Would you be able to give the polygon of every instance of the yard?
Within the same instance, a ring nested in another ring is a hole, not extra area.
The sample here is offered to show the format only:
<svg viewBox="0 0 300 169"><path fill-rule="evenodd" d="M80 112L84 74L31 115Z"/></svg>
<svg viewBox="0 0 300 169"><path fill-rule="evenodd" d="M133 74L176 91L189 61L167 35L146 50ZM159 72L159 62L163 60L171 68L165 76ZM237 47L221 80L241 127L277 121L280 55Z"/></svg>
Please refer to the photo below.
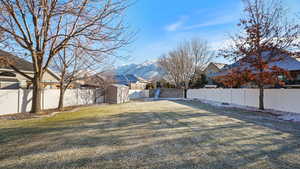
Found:
<svg viewBox="0 0 300 169"><path fill-rule="evenodd" d="M111 105L83 108L75 112L58 114L52 117L28 120L8 121L0 120L0 168L6 169L15 168L30 168L34 169L41 168L78 168L82 169L93 168L159 168L163 169L172 168L210 168L214 169L237 168L289 168L293 169L300 168L300 124L284 121L280 121L271 115L254 112L249 112L236 109L214 107L194 101L154 101L152 102L135 102L119 105Z"/></svg>

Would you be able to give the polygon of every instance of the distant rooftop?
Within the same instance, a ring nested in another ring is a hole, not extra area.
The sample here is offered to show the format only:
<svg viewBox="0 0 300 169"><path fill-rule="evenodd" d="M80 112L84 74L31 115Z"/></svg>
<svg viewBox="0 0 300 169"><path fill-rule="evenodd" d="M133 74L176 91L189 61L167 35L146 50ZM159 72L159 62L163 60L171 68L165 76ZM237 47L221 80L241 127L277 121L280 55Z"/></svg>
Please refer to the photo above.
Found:
<svg viewBox="0 0 300 169"><path fill-rule="evenodd" d="M211 62L211 63L215 65L220 69L221 69L228 64L221 63Z"/></svg>
<svg viewBox="0 0 300 169"><path fill-rule="evenodd" d="M128 85L128 84L132 83L136 83L140 81L144 81L142 79L132 74L128 74L124 75L115 75L115 79L118 84Z"/></svg>
<svg viewBox="0 0 300 169"><path fill-rule="evenodd" d="M278 54L278 56L271 58L278 58L278 61L270 61L269 64L270 67L276 66L287 71L295 71L300 70L300 59L298 58L293 57L288 54L284 53L280 54ZM249 69L250 65L246 63L242 63L243 58L238 61L232 64L227 66L223 66L221 72L215 73L210 75L211 77L218 76L223 76L227 74L228 72L228 70L230 70L234 68L239 67L242 69ZM266 61L270 60L270 52L266 51L267 52L263 52L263 59ZM252 57L254 57L253 55Z"/></svg>

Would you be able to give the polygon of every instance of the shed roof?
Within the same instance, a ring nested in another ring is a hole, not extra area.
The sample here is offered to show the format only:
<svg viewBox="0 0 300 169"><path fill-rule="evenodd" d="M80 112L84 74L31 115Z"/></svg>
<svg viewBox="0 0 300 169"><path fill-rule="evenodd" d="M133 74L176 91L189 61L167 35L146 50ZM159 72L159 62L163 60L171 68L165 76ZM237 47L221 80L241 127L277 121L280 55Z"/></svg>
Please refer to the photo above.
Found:
<svg viewBox="0 0 300 169"><path fill-rule="evenodd" d="M125 88L123 87L128 88L128 86L120 84L112 84L109 86L120 88Z"/></svg>

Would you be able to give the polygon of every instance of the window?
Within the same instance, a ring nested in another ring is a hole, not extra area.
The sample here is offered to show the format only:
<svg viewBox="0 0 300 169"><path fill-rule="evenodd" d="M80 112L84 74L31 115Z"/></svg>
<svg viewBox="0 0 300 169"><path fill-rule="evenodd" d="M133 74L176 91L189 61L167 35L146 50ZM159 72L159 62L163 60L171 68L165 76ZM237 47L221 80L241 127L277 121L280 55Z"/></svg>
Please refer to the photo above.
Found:
<svg viewBox="0 0 300 169"><path fill-rule="evenodd" d="M0 76L12 77L16 77L16 73L15 75L14 73L5 71L6 72L2 72L1 71Z"/></svg>
<svg viewBox="0 0 300 169"><path fill-rule="evenodd" d="M284 80L284 76L283 75L279 75L278 78L280 80Z"/></svg>
<svg viewBox="0 0 300 169"><path fill-rule="evenodd" d="M300 72L298 75L297 73L296 80L299 81L300 81Z"/></svg>

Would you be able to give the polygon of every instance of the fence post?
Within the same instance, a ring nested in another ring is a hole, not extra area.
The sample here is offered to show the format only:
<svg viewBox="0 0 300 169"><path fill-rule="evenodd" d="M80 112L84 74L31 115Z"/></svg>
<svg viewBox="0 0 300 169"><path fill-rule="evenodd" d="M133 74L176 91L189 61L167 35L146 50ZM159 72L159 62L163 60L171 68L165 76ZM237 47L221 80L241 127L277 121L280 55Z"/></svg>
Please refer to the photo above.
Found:
<svg viewBox="0 0 300 169"><path fill-rule="evenodd" d="M76 89L77 93L76 91L77 95L76 93L77 97L76 95L77 99L77 104L75 105L79 105L79 89L78 88Z"/></svg>
<svg viewBox="0 0 300 169"><path fill-rule="evenodd" d="M17 108L17 113L20 113L20 89L18 89L18 100L17 105L18 103Z"/></svg>
<svg viewBox="0 0 300 169"><path fill-rule="evenodd" d="M232 104L233 103L232 98L232 88L230 88L230 104Z"/></svg>
<svg viewBox="0 0 300 169"><path fill-rule="evenodd" d="M46 94L44 94L45 90L44 87L42 90L42 98L41 96L42 102L42 110L44 110L45 106L44 107L45 101L44 95Z"/></svg>
<svg viewBox="0 0 300 169"><path fill-rule="evenodd" d="M97 102L96 98L97 100L96 95L96 89L92 89L93 91L93 97L94 95L93 101L94 103L92 104L96 104Z"/></svg>
<svg viewBox="0 0 300 169"><path fill-rule="evenodd" d="M285 93L290 91L287 90L285 89L281 89L277 91L279 91L279 97L277 98L286 99L285 97ZM285 104L279 104L281 105L281 109L283 110L287 110L285 106L287 105Z"/></svg>
<svg viewBox="0 0 300 169"><path fill-rule="evenodd" d="M247 106L246 101L246 94L247 90L248 89L244 90L244 106Z"/></svg>
<svg viewBox="0 0 300 169"><path fill-rule="evenodd" d="M93 89L94 91L94 104L98 104L97 101L98 97L97 96L97 89Z"/></svg>

